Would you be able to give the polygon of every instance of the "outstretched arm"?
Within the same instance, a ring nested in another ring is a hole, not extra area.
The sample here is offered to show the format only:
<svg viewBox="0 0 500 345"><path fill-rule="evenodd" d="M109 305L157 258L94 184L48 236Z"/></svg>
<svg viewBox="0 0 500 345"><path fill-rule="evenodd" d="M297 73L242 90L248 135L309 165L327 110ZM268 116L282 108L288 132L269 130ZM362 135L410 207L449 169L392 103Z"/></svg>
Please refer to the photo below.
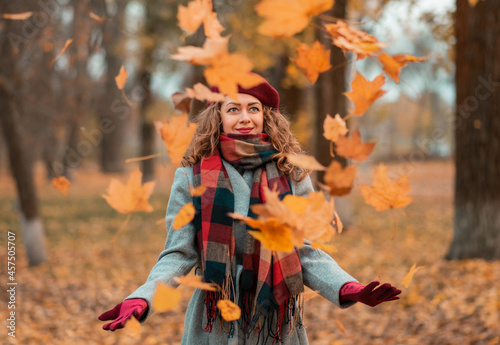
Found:
<svg viewBox="0 0 500 345"><path fill-rule="evenodd" d="M351 301L360 302L373 307L381 303L400 299L401 290L400 290L388 283L378 286L381 283L375 280L366 286L356 282L348 282L343 285L340 291L340 303Z"/></svg>

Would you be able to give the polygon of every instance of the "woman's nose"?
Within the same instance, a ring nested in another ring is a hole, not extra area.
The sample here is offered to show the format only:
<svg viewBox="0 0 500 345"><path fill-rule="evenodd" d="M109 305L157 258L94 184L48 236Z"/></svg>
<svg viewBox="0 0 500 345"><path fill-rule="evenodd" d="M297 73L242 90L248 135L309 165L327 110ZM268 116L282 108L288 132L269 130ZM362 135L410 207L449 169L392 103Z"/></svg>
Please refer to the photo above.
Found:
<svg viewBox="0 0 500 345"><path fill-rule="evenodd" d="M250 120L250 119L246 110L243 110L240 115L240 122L249 122Z"/></svg>

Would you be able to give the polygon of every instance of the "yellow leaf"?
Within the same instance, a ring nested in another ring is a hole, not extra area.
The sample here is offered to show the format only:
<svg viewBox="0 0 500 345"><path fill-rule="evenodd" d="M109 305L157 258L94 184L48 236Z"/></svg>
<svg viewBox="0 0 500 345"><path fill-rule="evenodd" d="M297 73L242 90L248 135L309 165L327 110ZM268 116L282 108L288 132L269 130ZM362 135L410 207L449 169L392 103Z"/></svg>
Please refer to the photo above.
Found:
<svg viewBox="0 0 500 345"><path fill-rule="evenodd" d="M211 92L209 88L204 85L200 83L198 83L194 85L193 89L187 88L186 89L186 93L190 98L194 98L202 101L215 102L222 102L225 100L225 96L219 93L217 93Z"/></svg>
<svg viewBox="0 0 500 345"><path fill-rule="evenodd" d="M290 37L304 30L313 16L315 16L332 8L335 0L290 0L286 1L280 0L263 0L255 6L256 12L266 20L259 26L258 30L261 34L279 38Z"/></svg>
<svg viewBox="0 0 500 345"><path fill-rule="evenodd" d="M174 221L173 224L173 230L178 230L192 221L195 215L195 209L193 204L192 203L188 203L181 208L176 216Z"/></svg>
<svg viewBox="0 0 500 345"><path fill-rule="evenodd" d="M128 320L126 322L124 328L134 337L139 337L139 336L141 332L141 326L139 321L133 316Z"/></svg>
<svg viewBox="0 0 500 345"><path fill-rule="evenodd" d="M410 284L412 280L414 275L419 269L423 268L422 266L416 267L416 263L414 263L405 277L402 282L402 283L407 289Z"/></svg>
<svg viewBox="0 0 500 345"><path fill-rule="evenodd" d="M322 243L316 242L312 242L311 245L314 248L322 250L327 252L334 253L338 251L338 250L334 245Z"/></svg>
<svg viewBox="0 0 500 345"><path fill-rule="evenodd" d="M248 231L249 234L262 243L265 248L273 251L290 252L294 250L293 234L292 229L275 218L268 218L265 222L261 222L258 227L261 231ZM252 224L256 225L255 223Z"/></svg>
<svg viewBox="0 0 500 345"><path fill-rule="evenodd" d="M307 208L309 205L309 199L299 196L288 194L290 195L286 195L282 202L287 208L288 209L295 213L295 214L300 215L305 212Z"/></svg>
<svg viewBox="0 0 500 345"><path fill-rule="evenodd" d="M175 165L179 165L187 149L196 130L197 125L188 121L187 113L184 113L178 116L173 116L169 121L161 122L155 122L156 128L164 142L172 163Z"/></svg>
<svg viewBox="0 0 500 345"><path fill-rule="evenodd" d="M319 41L315 41L311 47L304 43L300 43L297 49L297 59L295 59L295 62L311 83L315 83L320 73L327 71L331 68L330 61L330 50L326 50L324 46Z"/></svg>
<svg viewBox="0 0 500 345"><path fill-rule="evenodd" d="M387 175L387 167L381 163L376 168L373 180L373 186L360 185L361 192L366 202L367 203L372 206L378 211L394 208L401 208L406 206L411 203L413 199L407 196L411 188L406 175L400 177L397 181L393 182Z"/></svg>
<svg viewBox="0 0 500 345"><path fill-rule="evenodd" d="M59 190L63 195L67 195L68 188L71 186L71 182L66 179L66 177L62 176L60 177L52 179L53 187Z"/></svg>
<svg viewBox="0 0 500 345"><path fill-rule="evenodd" d="M24 12L22 13L1 14L3 18L13 20L24 20L30 18L33 14L35 12Z"/></svg>
<svg viewBox="0 0 500 345"><path fill-rule="evenodd" d="M189 2L187 7L180 5L178 7L177 19L178 19L180 28L190 35L196 32L205 19L212 11L212 0L194 0Z"/></svg>
<svg viewBox="0 0 500 345"><path fill-rule="evenodd" d="M152 306L155 311L160 312L165 312L173 309L178 306L182 299L182 295L180 291L172 287L160 282L156 285L156 289L152 301Z"/></svg>
<svg viewBox="0 0 500 345"><path fill-rule="evenodd" d="M65 43L64 47L62 49L57 56L53 59L51 63L52 65L63 55L67 48L72 42L72 39L68 39Z"/></svg>
<svg viewBox="0 0 500 345"><path fill-rule="evenodd" d="M336 144L336 153L341 156L346 158L350 158L357 161L362 161L367 159L370 154L374 149L375 143L363 143L361 139L361 135L358 128L357 130L352 131L350 137L341 136L337 139Z"/></svg>
<svg viewBox="0 0 500 345"><path fill-rule="evenodd" d="M334 118L327 114L323 124L323 128L324 132L323 135L326 139L331 141L335 143L340 135L345 135L349 131L347 128L346 122L341 118L339 114L336 114Z"/></svg>
<svg viewBox="0 0 500 345"><path fill-rule="evenodd" d="M152 193L155 185L154 181L145 183L144 185L141 185L142 181L142 174L138 167L136 170L132 172L126 185L125 185L118 180L113 178L107 190L107 195L103 195L110 206L120 213L129 213L137 211L153 212L153 207L148 203L148 199Z"/></svg>
<svg viewBox="0 0 500 345"><path fill-rule="evenodd" d="M340 320L336 319L334 319L334 321L336 325L343 334L344 332L345 334L346 330L344 326Z"/></svg>
<svg viewBox="0 0 500 345"><path fill-rule="evenodd" d="M128 76L128 74L125 69L123 65L122 65L120 69L119 74L115 77L115 81L119 90L123 90L124 87L126 83Z"/></svg>
<svg viewBox="0 0 500 345"><path fill-rule="evenodd" d="M199 187L195 188L194 189L191 185L190 188L190 192L191 196L198 197L204 194L207 188L206 186L200 185Z"/></svg>
<svg viewBox="0 0 500 345"><path fill-rule="evenodd" d="M208 65L218 60L219 57L228 54L228 37L217 37L213 38L207 38L204 43L202 48L193 46L179 47L176 54L171 55L171 59L182 61L187 61L191 64L198 65Z"/></svg>
<svg viewBox="0 0 500 345"><path fill-rule="evenodd" d="M210 283L202 282L202 277L197 275L190 275L188 276L174 277L174 281L179 284L182 285L200 289L208 291L217 291L217 286L214 284Z"/></svg>
<svg viewBox="0 0 500 345"><path fill-rule="evenodd" d="M318 162L314 156L299 154L287 154L286 156L289 163L297 167L298 167L309 170L308 169L314 170L325 171L327 168L322 165L322 164Z"/></svg>
<svg viewBox="0 0 500 345"><path fill-rule="evenodd" d="M231 301L227 300L219 300L217 303L217 308L220 310L222 318L227 321L234 321L239 319L241 315L241 311L239 307Z"/></svg>
<svg viewBox="0 0 500 345"><path fill-rule="evenodd" d="M342 168L341 164L337 161L333 161L328 168L324 176L324 180L326 184L329 188L328 189L329 194L333 196L344 196L350 193L356 173L356 166L352 165Z"/></svg>
<svg viewBox="0 0 500 345"><path fill-rule="evenodd" d="M424 62L426 58L417 57L405 54L399 54L392 56L390 56L386 53L382 51L378 56L378 58L383 67L384 71L397 83L399 83L401 68L405 67L408 62Z"/></svg>
<svg viewBox="0 0 500 345"><path fill-rule="evenodd" d="M358 72L353 80L351 84L352 91L348 92L344 92L344 95L352 101L355 107L350 112L351 115L356 116L362 116L366 111L376 100L384 95L387 92L380 88L385 84L385 78L382 74L378 76L372 81L368 81L363 75Z"/></svg>

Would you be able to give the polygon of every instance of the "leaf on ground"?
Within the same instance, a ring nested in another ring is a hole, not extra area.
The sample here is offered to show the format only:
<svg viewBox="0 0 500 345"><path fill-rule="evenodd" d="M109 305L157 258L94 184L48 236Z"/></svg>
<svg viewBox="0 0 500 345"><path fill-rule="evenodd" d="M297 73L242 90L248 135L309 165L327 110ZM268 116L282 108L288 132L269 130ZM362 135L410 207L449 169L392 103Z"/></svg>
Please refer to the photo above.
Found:
<svg viewBox="0 0 500 345"><path fill-rule="evenodd" d="M193 203L188 203L181 208L175 218L173 224L173 230L177 230L181 228L189 223L194 219L195 213L195 209Z"/></svg>
<svg viewBox="0 0 500 345"><path fill-rule="evenodd" d="M361 192L364 198L366 203L374 207L378 211L382 211L387 209L400 208L404 207L411 203L413 199L407 196L411 188L406 175L404 175L395 181L393 181L387 176L388 167L380 163L376 168L373 179L373 186L360 185Z"/></svg>
<svg viewBox="0 0 500 345"><path fill-rule="evenodd" d="M376 143L362 143L361 137L359 129L354 130L356 131L351 131L351 135L348 137L340 135L336 143L336 153L341 156L346 158L350 158L358 161L362 161L366 160L373 150Z"/></svg>
<svg viewBox="0 0 500 345"><path fill-rule="evenodd" d="M129 334L136 338L140 336L141 330L141 326L139 321L133 316L131 317L126 322L124 327L129 333Z"/></svg>
<svg viewBox="0 0 500 345"><path fill-rule="evenodd" d="M320 41L315 41L311 47L304 43L300 43L297 48L297 58L293 59L301 71L305 74L309 81L313 84L315 83L320 73L327 71L331 68L330 59L330 50L326 50L324 45L319 42Z"/></svg>
<svg viewBox="0 0 500 345"><path fill-rule="evenodd" d="M258 85L262 83L262 79L260 76L250 73L253 67L252 62L244 55L237 53L232 54L227 54L219 57L212 65L205 69L204 74L208 84L217 86L221 94L230 96L234 100L238 100L238 84L242 87L248 89Z"/></svg>
<svg viewBox="0 0 500 345"><path fill-rule="evenodd" d="M378 56L379 61L382 65L383 69L389 76L392 79L397 83L399 83L400 77L401 68L405 67L408 62L425 62L426 59L421 57L417 57L405 54L399 54L391 56L386 53L382 51Z"/></svg>
<svg viewBox="0 0 500 345"><path fill-rule="evenodd" d="M119 90L123 90L126 83L128 77L128 73L125 69L123 65L122 65L120 69L119 74L115 77L115 81Z"/></svg>
<svg viewBox="0 0 500 345"><path fill-rule="evenodd" d="M192 188L194 187L190 186L190 192L191 196L198 197L203 195L207 189L207 187L203 185L201 185L196 188Z"/></svg>
<svg viewBox="0 0 500 345"><path fill-rule="evenodd" d="M177 289L167 285L161 282L156 285L156 289L152 299L152 305L153 309L157 312L165 312L173 309L177 307L182 300L182 296L181 292Z"/></svg>
<svg viewBox="0 0 500 345"><path fill-rule="evenodd" d="M202 277L198 275L188 275L186 276L174 277L174 281L179 284L182 285L208 291L217 291L217 287L215 284L211 283L207 283L202 281Z"/></svg>
<svg viewBox="0 0 500 345"><path fill-rule="evenodd" d="M328 114L327 114L324 121L323 126L323 131L324 129L323 135L326 139L331 141L335 143L340 135L345 135L349 131L347 128L346 122L341 118L339 114L336 114L334 118Z"/></svg>
<svg viewBox="0 0 500 345"><path fill-rule="evenodd" d="M201 101L216 102L223 102L225 98L224 94L219 93L211 92L211 90L206 86L201 83L198 83L193 86L193 89L189 88L186 88L186 95L190 97L190 98L194 98Z"/></svg>
<svg viewBox="0 0 500 345"><path fill-rule="evenodd" d="M278 38L291 37L305 29L313 16L315 16L332 8L335 0L263 0L256 5L255 9L259 16L264 17L265 21L258 28L259 33L269 36Z"/></svg>
<svg viewBox="0 0 500 345"><path fill-rule="evenodd" d="M212 13L212 0L191 0L186 7L179 4L177 15L178 22L179 27L183 30L189 35L194 34L205 20L206 17Z"/></svg>
<svg viewBox="0 0 500 345"><path fill-rule="evenodd" d="M219 300L217 303L217 308L220 310L222 318L227 321L233 321L238 320L241 316L241 312L240 308L236 304L229 300Z"/></svg>
<svg viewBox="0 0 500 345"><path fill-rule="evenodd" d="M325 171L327 168L317 161L317 160L314 156L299 154L287 154L286 156L289 163L297 167L302 168L308 170L314 170Z"/></svg>
<svg viewBox="0 0 500 345"><path fill-rule="evenodd" d="M34 12L30 11L32 12L14 13L8 13L2 14L2 16L4 19L17 20L24 20L30 18L33 14Z"/></svg>
<svg viewBox="0 0 500 345"><path fill-rule="evenodd" d="M402 286L403 285L407 288L408 288L412 280L414 275L419 269L423 268L423 266L416 267L416 263L414 263L405 277L402 282Z"/></svg>
<svg viewBox="0 0 500 345"><path fill-rule="evenodd" d="M186 61L194 65L208 65L215 62L222 56L228 54L228 37L217 37L213 38L207 38L202 47L188 46L184 47L180 47L177 49L177 53L170 56L171 59L181 61Z"/></svg>
<svg viewBox="0 0 500 345"><path fill-rule="evenodd" d="M59 190L63 195L67 195L68 188L71 186L71 183L66 177L62 176L60 177L52 179L53 187Z"/></svg>
<svg viewBox="0 0 500 345"><path fill-rule="evenodd" d="M354 116L362 116L371 105L379 98L387 92L381 89L385 82L385 78L382 74L376 77L373 81L369 81L361 74L358 71L351 84L352 91L348 92L344 92L344 95L352 101L354 105L354 109L351 109L350 114Z"/></svg>
<svg viewBox="0 0 500 345"><path fill-rule="evenodd" d="M196 130L197 125L193 123L189 122L187 114L183 112L183 114L171 117L170 120L162 122L155 122L156 129L160 134L164 142L172 163L172 164L179 165L187 149Z"/></svg>
<svg viewBox="0 0 500 345"><path fill-rule="evenodd" d="M110 206L120 213L126 214L137 211L153 212L153 207L148 203L148 199L152 193L155 185L155 181L148 182L142 185L142 173L138 168L131 173L127 184L124 184L118 180L113 178L110 183L106 192L108 194L103 196Z"/></svg>
<svg viewBox="0 0 500 345"><path fill-rule="evenodd" d="M342 166L338 161L333 161L329 166L324 176L324 180L326 184L329 188L328 189L329 194L333 196L344 196L350 193L356 173L356 166L350 165L344 168Z"/></svg>

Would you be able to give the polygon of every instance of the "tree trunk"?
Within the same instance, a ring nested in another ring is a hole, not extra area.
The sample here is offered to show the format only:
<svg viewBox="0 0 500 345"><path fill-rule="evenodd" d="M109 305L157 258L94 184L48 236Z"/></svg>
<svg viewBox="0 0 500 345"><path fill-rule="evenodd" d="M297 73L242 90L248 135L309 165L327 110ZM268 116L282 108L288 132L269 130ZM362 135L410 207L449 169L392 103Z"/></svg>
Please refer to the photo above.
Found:
<svg viewBox="0 0 500 345"><path fill-rule="evenodd" d="M457 105L455 129L456 153L456 161L454 237L447 255L447 259L464 259L471 258L500 259L500 180L499 176L500 166L500 98L498 94L500 83L500 3L496 0L487 0L479 2L472 8L467 0L457 0L457 9L455 26L457 39L456 52L456 75Z"/></svg>

